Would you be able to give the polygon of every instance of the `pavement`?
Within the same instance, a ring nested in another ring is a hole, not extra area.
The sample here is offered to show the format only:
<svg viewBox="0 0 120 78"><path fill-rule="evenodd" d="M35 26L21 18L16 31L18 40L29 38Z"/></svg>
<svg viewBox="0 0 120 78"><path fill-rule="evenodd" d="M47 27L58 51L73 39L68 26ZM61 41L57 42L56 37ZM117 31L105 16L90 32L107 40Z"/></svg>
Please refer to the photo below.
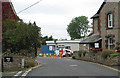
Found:
<svg viewBox="0 0 120 78"><path fill-rule="evenodd" d="M45 77L44 78L50 77L48 78L56 78L54 77L60 78L58 77L63 78L120 78L120 77L117 77L120 75L119 73L120 71L117 69L102 65L94 63L84 61L69 59L71 58L60 58L44 57L39 57L35 60L37 60L41 62L41 66L37 66L30 69L24 72L20 71L16 73L15 73L12 75L16 77L17 76L21 77L19 76L25 76L29 78L30 77L41 78ZM10 75L11 77L11 74Z"/></svg>

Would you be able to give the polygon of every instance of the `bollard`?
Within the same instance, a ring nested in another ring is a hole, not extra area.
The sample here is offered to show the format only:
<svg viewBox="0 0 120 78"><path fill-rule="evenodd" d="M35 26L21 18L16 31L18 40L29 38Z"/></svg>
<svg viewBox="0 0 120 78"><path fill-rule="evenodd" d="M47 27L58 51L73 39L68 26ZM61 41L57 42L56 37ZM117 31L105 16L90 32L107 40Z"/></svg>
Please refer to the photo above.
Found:
<svg viewBox="0 0 120 78"><path fill-rule="evenodd" d="M2 59L2 63L1 68L1 72L4 72L3 60L3 57Z"/></svg>

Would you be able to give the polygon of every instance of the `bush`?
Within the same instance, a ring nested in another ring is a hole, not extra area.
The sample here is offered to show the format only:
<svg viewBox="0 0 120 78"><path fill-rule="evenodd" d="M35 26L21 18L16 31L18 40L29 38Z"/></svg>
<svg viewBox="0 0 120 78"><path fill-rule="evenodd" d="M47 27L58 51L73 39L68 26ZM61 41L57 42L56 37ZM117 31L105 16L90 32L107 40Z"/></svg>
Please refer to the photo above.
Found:
<svg viewBox="0 0 120 78"><path fill-rule="evenodd" d="M2 54L6 55L10 55L12 53L9 51L7 51Z"/></svg>
<svg viewBox="0 0 120 78"><path fill-rule="evenodd" d="M75 51L72 53L77 53L79 56L80 58L82 54L81 51Z"/></svg>
<svg viewBox="0 0 120 78"><path fill-rule="evenodd" d="M72 59L75 59L75 56L72 56Z"/></svg>
<svg viewBox="0 0 120 78"><path fill-rule="evenodd" d="M120 47L117 47L114 49L119 50L120 48Z"/></svg>
<svg viewBox="0 0 120 78"><path fill-rule="evenodd" d="M87 51L82 51L82 52L85 57L86 53L88 53L88 51Z"/></svg>
<svg viewBox="0 0 120 78"><path fill-rule="evenodd" d="M114 57L115 57L119 55L120 54L115 53L117 54L109 54Z"/></svg>
<svg viewBox="0 0 120 78"><path fill-rule="evenodd" d="M101 56L105 59L109 56L111 55L109 54L114 54L116 52L112 50L105 50L103 51Z"/></svg>
<svg viewBox="0 0 120 78"><path fill-rule="evenodd" d="M87 52L88 54L88 51L80 50L79 53L80 58L82 55L82 53L84 57Z"/></svg>
<svg viewBox="0 0 120 78"><path fill-rule="evenodd" d="M25 60L25 68L34 67L35 65L35 61L31 60L27 60L26 62Z"/></svg>

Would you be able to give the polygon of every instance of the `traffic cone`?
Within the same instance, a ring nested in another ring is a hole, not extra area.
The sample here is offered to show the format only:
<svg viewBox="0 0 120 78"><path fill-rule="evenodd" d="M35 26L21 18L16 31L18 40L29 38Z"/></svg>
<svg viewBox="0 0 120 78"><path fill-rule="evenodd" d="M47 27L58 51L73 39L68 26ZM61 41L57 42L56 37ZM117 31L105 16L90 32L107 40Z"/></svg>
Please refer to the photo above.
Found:
<svg viewBox="0 0 120 78"><path fill-rule="evenodd" d="M52 57L51 53L50 52L49 57Z"/></svg>
<svg viewBox="0 0 120 78"><path fill-rule="evenodd" d="M54 54L54 57L56 57L56 54Z"/></svg>
<svg viewBox="0 0 120 78"><path fill-rule="evenodd" d="M59 58L61 58L61 54L59 54Z"/></svg>

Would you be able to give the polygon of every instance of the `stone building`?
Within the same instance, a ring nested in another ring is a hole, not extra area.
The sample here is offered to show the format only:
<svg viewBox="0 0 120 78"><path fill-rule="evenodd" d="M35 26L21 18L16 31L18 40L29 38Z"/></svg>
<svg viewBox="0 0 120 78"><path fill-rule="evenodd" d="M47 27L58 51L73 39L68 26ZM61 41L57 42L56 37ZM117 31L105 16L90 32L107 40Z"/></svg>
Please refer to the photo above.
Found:
<svg viewBox="0 0 120 78"><path fill-rule="evenodd" d="M108 49L109 50L115 50L115 47L117 47L117 44L120 43L120 0L105 0L97 12L93 17L90 18L93 19L93 35L82 41L80 44L85 44L89 45L89 48L93 48L97 49L102 48L104 50ZM95 36L96 38L94 41ZM100 37L97 37L98 36Z"/></svg>
<svg viewBox="0 0 120 78"><path fill-rule="evenodd" d="M107 49L112 50L110 49L115 49L115 46L116 48L118 42L120 42L120 0L118 0L115 2L109 2L109 0L105 0L98 11L92 18L93 20L94 34L99 34L100 38L102 38L102 49Z"/></svg>

